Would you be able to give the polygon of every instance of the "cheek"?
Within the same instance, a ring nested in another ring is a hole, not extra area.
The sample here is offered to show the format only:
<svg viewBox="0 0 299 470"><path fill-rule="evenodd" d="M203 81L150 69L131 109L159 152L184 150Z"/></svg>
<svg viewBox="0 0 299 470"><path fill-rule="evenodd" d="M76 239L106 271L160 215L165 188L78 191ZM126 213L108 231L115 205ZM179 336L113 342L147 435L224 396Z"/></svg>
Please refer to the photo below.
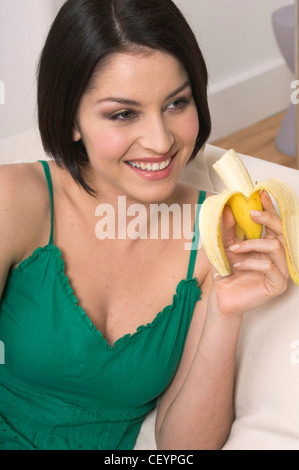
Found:
<svg viewBox="0 0 299 470"><path fill-rule="evenodd" d="M183 139L186 144L194 145L198 135L199 129L199 123L197 111L195 108L194 110L184 117L184 119L181 124L180 129L180 133L182 137L182 141Z"/></svg>
<svg viewBox="0 0 299 470"><path fill-rule="evenodd" d="M109 129L102 128L95 132L86 140L87 149L90 158L97 158L106 159L121 158L126 152L129 148L131 144L130 140L125 133Z"/></svg>
<svg viewBox="0 0 299 470"><path fill-rule="evenodd" d="M195 141L197 138L199 131L199 122L197 109L195 108L191 116L190 116L188 125L190 129L190 134L191 138Z"/></svg>

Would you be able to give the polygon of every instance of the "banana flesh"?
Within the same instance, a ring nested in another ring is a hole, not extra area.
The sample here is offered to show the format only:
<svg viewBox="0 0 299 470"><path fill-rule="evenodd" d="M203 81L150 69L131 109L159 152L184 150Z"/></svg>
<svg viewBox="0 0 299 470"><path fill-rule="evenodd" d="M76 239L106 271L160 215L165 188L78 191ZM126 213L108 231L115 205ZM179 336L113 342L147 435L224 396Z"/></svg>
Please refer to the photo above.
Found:
<svg viewBox="0 0 299 470"><path fill-rule="evenodd" d="M289 273L295 284L299 285L299 206L297 198L291 187L285 182L275 178L258 184L254 186L246 167L236 152L231 149L219 160L212 166L225 184L226 188L222 193L208 197L203 204L200 214L199 225L201 240L207 256L220 276L227 276L231 274L231 268L224 250L221 234L221 219L223 210L226 204L230 206L236 221L236 234L241 239L245 238L261 238L263 226L253 221L250 214L251 210L263 210L260 195L261 189L269 192L277 202L282 223L285 249Z"/></svg>

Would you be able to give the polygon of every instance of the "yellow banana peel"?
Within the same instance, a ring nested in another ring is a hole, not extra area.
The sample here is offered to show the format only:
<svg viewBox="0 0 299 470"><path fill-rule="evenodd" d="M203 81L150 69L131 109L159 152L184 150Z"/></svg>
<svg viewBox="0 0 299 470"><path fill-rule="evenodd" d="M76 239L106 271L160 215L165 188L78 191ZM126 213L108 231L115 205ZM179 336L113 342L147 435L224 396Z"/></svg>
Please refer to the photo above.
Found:
<svg viewBox="0 0 299 470"><path fill-rule="evenodd" d="M232 149L227 152L212 166L225 184L226 188L222 193L208 197L201 208L199 223L201 240L207 256L214 267L221 276L227 276L231 274L231 268L224 250L221 234L221 220L223 209L228 203L236 220L236 234L241 240L245 237L249 239L261 237L263 226L252 221L251 210L263 211L260 195L261 189L269 192L277 202L282 223L285 249L289 273L295 284L299 285L299 205L296 195L290 186L283 181L275 178L258 184L254 186L246 167L241 159L235 151Z"/></svg>

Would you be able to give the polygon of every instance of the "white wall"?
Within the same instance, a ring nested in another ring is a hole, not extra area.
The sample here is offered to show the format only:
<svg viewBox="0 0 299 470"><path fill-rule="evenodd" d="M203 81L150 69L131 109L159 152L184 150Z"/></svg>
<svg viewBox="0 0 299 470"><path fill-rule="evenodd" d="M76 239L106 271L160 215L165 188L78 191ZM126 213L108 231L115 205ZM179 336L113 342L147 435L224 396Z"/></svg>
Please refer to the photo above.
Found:
<svg viewBox="0 0 299 470"><path fill-rule="evenodd" d="M286 65L275 40L271 19L272 13L279 8L293 4L293 0L175 0L177 5L181 8L196 34L208 66L210 78L209 94L211 111L213 123L213 132L210 140L217 139L287 108L290 100L290 85L294 77Z"/></svg>
<svg viewBox="0 0 299 470"><path fill-rule="evenodd" d="M221 137L288 107L290 93L289 89L293 76L285 64L275 41L271 23L271 15L277 8L290 4L291 0L175 0L188 19L197 36L209 68L210 80L209 94L213 123L213 130L211 140ZM35 122L36 111L35 106L35 74L37 61L48 29L57 11L63 0L0 0L0 80L5 84L5 104L0 104L0 139L30 128Z"/></svg>
<svg viewBox="0 0 299 470"><path fill-rule="evenodd" d="M0 0L0 79L5 87L5 104L0 105L0 139L26 130L32 127L36 120L36 81L35 77L37 61L50 25L58 6L58 0Z"/></svg>

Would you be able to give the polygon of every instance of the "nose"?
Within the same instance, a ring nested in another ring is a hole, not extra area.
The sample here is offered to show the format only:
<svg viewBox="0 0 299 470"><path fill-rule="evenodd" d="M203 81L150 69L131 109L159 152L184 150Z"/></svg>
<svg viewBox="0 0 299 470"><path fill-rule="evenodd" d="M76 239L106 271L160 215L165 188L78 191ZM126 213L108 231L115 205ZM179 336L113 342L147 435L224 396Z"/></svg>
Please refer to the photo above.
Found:
<svg viewBox="0 0 299 470"><path fill-rule="evenodd" d="M154 116L149 118L143 123L142 130L142 135L140 139L140 143L143 148L154 153L161 155L165 154L169 152L175 140L173 133L163 118L163 116Z"/></svg>

